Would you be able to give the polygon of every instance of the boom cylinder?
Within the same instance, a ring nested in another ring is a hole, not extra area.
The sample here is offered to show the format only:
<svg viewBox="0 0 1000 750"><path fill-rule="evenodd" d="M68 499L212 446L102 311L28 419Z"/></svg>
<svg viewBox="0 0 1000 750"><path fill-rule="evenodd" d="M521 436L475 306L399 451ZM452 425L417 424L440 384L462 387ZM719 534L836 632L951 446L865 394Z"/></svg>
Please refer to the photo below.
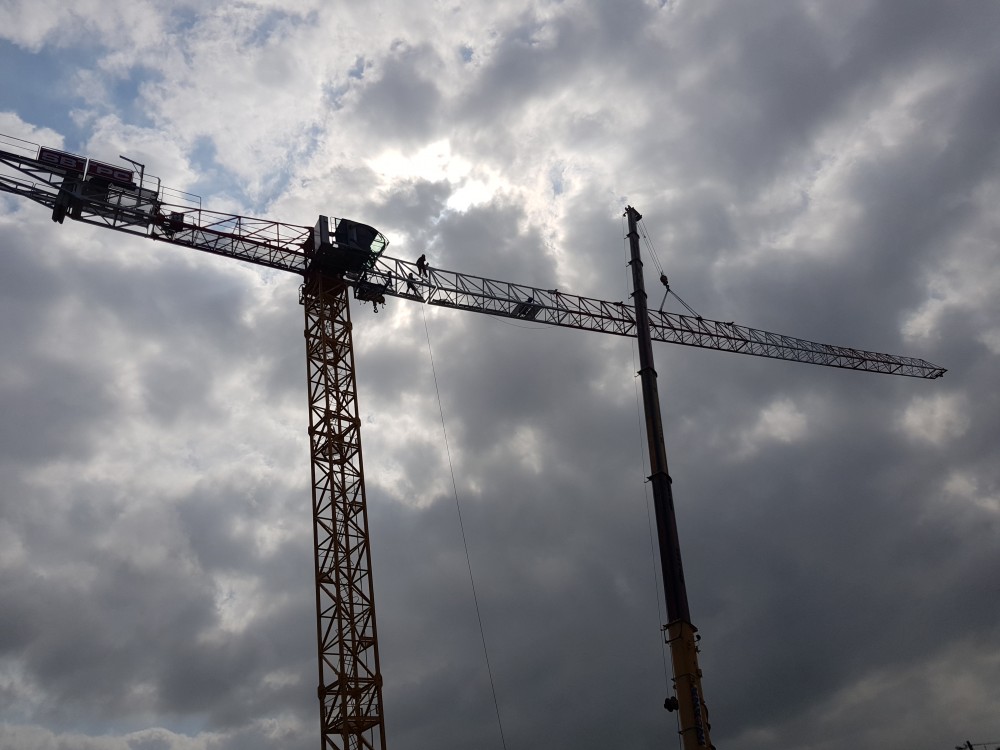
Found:
<svg viewBox="0 0 1000 750"><path fill-rule="evenodd" d="M668 619L664 628L671 656L675 696L666 700L665 707L678 709L683 749L714 748L710 741L708 716L701 685L701 671L698 665L697 630L691 622L663 432L656 373L653 362L648 310L639 245L637 223L642 216L630 205L626 210L633 282L633 296L640 364L639 374L642 388L653 496L662 575Z"/></svg>

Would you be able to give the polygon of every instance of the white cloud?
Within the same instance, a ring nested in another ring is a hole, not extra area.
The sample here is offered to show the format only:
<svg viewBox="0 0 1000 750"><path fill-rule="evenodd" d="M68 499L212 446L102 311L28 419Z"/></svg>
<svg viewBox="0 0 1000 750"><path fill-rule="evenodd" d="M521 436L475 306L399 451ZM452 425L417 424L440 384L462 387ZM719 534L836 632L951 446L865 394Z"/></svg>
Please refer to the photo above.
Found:
<svg viewBox="0 0 1000 750"><path fill-rule="evenodd" d="M781 398L763 407L759 412L757 418L752 426L741 431L739 439L739 447L736 454L739 458L745 459L752 456L764 448L769 442L790 443L800 440L808 433L808 423L806 415L791 399Z"/></svg>
<svg viewBox="0 0 1000 750"><path fill-rule="evenodd" d="M450 141L446 139L423 146L416 153L404 153L397 150L383 152L368 160L368 166L381 180L380 188L386 190L399 183L417 179L432 181L447 181L453 190L446 205L450 210L463 211L471 206L488 202L499 192L511 188L496 171L488 168L478 168L460 154L453 154Z"/></svg>
<svg viewBox="0 0 1000 750"><path fill-rule="evenodd" d="M1000 516L1000 492L995 491L985 491L979 487L979 479L975 473L967 470L955 470L945 479L944 488L947 494L956 499L969 503L982 510Z"/></svg>
<svg viewBox="0 0 1000 750"><path fill-rule="evenodd" d="M899 422L901 428L910 438L940 446L965 434L971 423L968 407L963 395L951 393L924 397L915 397L907 404Z"/></svg>
<svg viewBox="0 0 1000 750"><path fill-rule="evenodd" d="M37 146L44 145L59 149L63 148L63 136L49 128L36 126L24 121L15 112L4 111L0 113L0 133L11 138L0 141L0 149L33 157L37 151Z"/></svg>

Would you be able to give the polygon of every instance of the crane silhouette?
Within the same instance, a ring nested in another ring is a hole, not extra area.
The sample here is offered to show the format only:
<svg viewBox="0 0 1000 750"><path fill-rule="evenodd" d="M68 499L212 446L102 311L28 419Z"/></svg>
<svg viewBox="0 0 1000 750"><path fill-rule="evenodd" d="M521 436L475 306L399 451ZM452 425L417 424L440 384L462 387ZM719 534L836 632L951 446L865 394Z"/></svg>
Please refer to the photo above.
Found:
<svg viewBox="0 0 1000 750"><path fill-rule="evenodd" d="M867 372L934 379L946 370L921 359L833 346L705 318L648 309L638 242L638 211L627 207L633 286L633 305L469 275L413 263L385 256L386 238L374 228L354 221L323 216L311 227L211 211L202 207L198 197L162 186L142 165L123 156L124 167L0 135L0 189L50 208L54 221L74 220L300 275L303 279L298 298L304 309L308 391L320 715L323 750L385 749L382 685L371 571L371 560L349 295L377 310L390 297L461 310L638 339L653 492L668 620L664 627L674 672L674 691L664 706L677 711L684 750L712 746L697 656L697 637L688 608L650 344L653 340L743 354Z"/></svg>

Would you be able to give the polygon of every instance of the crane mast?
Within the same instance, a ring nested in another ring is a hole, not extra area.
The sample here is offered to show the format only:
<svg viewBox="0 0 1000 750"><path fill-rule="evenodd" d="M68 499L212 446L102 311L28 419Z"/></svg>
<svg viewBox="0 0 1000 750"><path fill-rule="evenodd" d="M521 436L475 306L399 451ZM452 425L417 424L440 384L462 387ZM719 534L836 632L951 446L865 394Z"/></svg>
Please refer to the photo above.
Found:
<svg viewBox="0 0 1000 750"><path fill-rule="evenodd" d="M379 664L366 502L348 290L346 282L318 271L308 273L300 295L305 312L311 465L319 680L318 694L321 710L322 750L385 750L381 673Z"/></svg>
<svg viewBox="0 0 1000 750"><path fill-rule="evenodd" d="M675 696L668 697L664 707L679 711L680 731L684 750L713 747L709 737L710 727L701 684L701 671L698 666L696 636L697 629L692 625L683 570L672 490L672 482L668 468L657 382L657 374L654 365L642 262L640 255L637 223L642 216L630 205L626 210L637 337L648 452L650 460L650 476L668 621L664 627L670 651L674 677Z"/></svg>
<svg viewBox="0 0 1000 750"><path fill-rule="evenodd" d="M627 208L633 282L633 310L624 304L433 268L421 275L414 264L385 256L386 239L370 226L322 215L314 227L308 227L205 210L196 196L165 188L140 165L122 157L140 172L118 166L0 135L0 191L25 198L51 209L53 220L60 223L66 218L303 276L300 298L305 314L318 657L318 692L323 750L385 750L386 745L357 393L349 297L378 306L391 296L447 308L638 338L656 518L668 612L665 629L673 663L675 695L668 698L665 707L678 710L684 750L712 747L697 658L696 630L690 622L652 356L651 340L860 371L930 379L941 377L945 370L924 360L829 345L709 319L647 310L634 208Z"/></svg>

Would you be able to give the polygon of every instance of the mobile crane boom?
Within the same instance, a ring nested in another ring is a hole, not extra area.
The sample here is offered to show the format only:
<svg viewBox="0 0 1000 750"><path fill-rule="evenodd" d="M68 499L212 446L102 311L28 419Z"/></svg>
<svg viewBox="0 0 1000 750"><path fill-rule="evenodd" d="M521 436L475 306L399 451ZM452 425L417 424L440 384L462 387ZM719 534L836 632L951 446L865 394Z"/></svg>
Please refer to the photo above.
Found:
<svg viewBox="0 0 1000 750"><path fill-rule="evenodd" d="M196 196L165 188L140 166L137 183L135 170L0 135L0 190L51 208L53 220L60 223L66 218L303 276L300 299L304 307L308 383L321 732L323 750L385 749L382 691L371 577L371 565L348 291L376 308L389 297L538 323L638 338L653 482L669 621L665 626L674 669L676 695L667 699L666 707L679 709L680 731L685 750L711 746L694 636L684 586L651 352L651 340L846 369L932 379L946 371L924 360L823 344L714 320L647 309L636 232L637 211L627 208L633 272L633 306L433 268L422 274L414 264L383 255L388 241L375 229L352 221L321 216L313 228L205 210Z"/></svg>

